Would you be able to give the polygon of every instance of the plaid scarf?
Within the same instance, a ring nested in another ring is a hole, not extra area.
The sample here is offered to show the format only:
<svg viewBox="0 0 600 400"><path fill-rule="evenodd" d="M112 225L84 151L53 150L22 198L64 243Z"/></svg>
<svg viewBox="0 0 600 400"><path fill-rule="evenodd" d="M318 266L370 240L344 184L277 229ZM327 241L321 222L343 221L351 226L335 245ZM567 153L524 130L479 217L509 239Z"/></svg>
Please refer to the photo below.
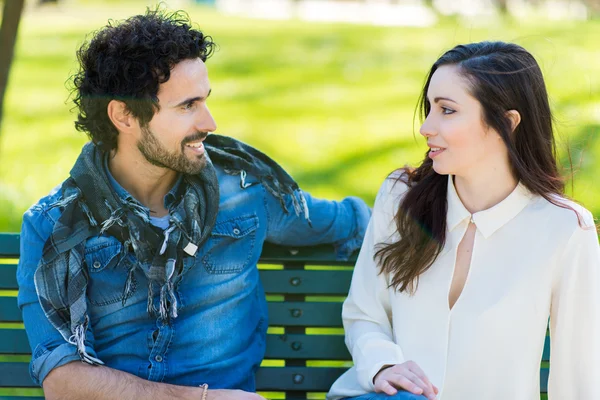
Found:
<svg viewBox="0 0 600 400"><path fill-rule="evenodd" d="M45 245L34 278L37 294L46 316L67 342L76 346L81 360L93 365L104 363L85 352L86 331L89 324L86 294L88 278L84 265L85 242L89 237L105 234L115 237L122 243L122 258L132 251L138 261L131 268L124 286L123 305L131 294L134 274L139 268L148 279L148 314L167 320L177 317L177 302L174 292L174 283L181 277L184 257L195 257L198 249L208 238L215 224L219 205L219 186L213 164L221 167L229 174L240 176L240 185L243 190L255 183L246 183L247 172L257 177L267 190L278 199L286 213L285 196L290 195L297 215L303 214L310 224L306 201L296 182L274 161L259 151L232 138L213 134L207 137L204 143L207 154L207 165L198 175L183 175L182 187L169 210L170 227L162 233L151 225L147 209L133 198L121 199L110 185L103 163L104 155L93 143L86 144L63 186L61 199L50 207L62 207L62 213ZM159 294L156 305L155 293Z"/></svg>

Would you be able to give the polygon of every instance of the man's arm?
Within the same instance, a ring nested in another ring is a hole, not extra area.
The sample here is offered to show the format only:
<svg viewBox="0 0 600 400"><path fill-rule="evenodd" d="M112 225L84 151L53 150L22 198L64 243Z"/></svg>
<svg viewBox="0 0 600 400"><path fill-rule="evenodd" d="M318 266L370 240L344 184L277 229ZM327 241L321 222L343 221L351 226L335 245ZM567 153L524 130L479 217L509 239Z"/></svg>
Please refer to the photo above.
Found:
<svg viewBox="0 0 600 400"><path fill-rule="evenodd" d="M150 400L167 399L184 400L202 399L203 388L197 387L186 387L148 381L125 372L102 366L93 366L79 361L75 361L61 366L52 370L43 382L45 398L51 400L90 400L119 399L124 400L145 399ZM209 391L210 394L218 391Z"/></svg>
<svg viewBox="0 0 600 400"><path fill-rule="evenodd" d="M102 366L94 366L79 362L71 362L55 369L50 372L43 383L45 398L49 400L135 400L139 399L152 400L201 400L204 388L198 387L188 387L148 381L125 372ZM264 400L260 395L239 390L215 389L208 389L206 400Z"/></svg>
<svg viewBox="0 0 600 400"><path fill-rule="evenodd" d="M304 193L311 225L307 221L304 214L296 215L294 209L291 196L286 194L285 199L286 206L289 212L285 213L278 199L265 190L266 199L265 204L268 218L267 241L278 244L294 246L307 246L326 243L333 243L336 247L338 259L343 260L348 258L354 251L359 249L365 234L371 213L370 209L363 200L355 197L348 197L340 201L331 201L314 198L309 193Z"/></svg>

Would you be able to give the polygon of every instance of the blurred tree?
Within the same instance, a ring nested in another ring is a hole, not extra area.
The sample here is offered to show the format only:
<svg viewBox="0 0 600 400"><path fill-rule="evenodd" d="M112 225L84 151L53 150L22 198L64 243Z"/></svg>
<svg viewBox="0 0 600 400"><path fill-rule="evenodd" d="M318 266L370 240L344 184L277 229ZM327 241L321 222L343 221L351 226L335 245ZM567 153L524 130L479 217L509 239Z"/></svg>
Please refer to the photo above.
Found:
<svg viewBox="0 0 600 400"><path fill-rule="evenodd" d="M508 0L495 0L496 5L499 11L503 14L507 14L508 12L508 4L507 6Z"/></svg>
<svg viewBox="0 0 600 400"><path fill-rule="evenodd" d="M600 0L584 0L584 2L590 12L593 18L594 17L599 17L600 15Z"/></svg>
<svg viewBox="0 0 600 400"><path fill-rule="evenodd" d="M24 0L5 0L3 9L2 20L0 27L0 127L1 129L3 106L3 102L9 75L10 68L12 61L18 28L21 17L24 4Z"/></svg>

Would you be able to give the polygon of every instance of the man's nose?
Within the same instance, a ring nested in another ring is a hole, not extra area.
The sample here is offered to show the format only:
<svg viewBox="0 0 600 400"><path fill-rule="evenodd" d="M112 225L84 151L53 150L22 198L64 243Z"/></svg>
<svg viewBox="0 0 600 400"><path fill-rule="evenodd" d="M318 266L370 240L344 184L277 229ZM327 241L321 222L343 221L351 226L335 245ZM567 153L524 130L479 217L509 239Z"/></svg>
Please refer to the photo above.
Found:
<svg viewBox="0 0 600 400"><path fill-rule="evenodd" d="M205 132L212 132L216 131L217 127L216 122L211 113L207 105L204 103L204 109L200 117L197 122L197 127L198 131Z"/></svg>

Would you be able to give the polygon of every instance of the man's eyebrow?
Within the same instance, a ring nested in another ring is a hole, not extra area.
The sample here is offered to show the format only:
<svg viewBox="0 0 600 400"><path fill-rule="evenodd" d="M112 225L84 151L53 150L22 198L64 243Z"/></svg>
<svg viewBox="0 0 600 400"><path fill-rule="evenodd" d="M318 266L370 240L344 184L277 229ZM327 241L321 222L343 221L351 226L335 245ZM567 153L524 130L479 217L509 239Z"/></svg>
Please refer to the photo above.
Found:
<svg viewBox="0 0 600 400"><path fill-rule="evenodd" d="M206 97L199 96L191 98L186 99L179 103L173 106L173 108L181 107L181 106L198 101L203 101L207 99L210 95L212 91L212 89L210 89Z"/></svg>

